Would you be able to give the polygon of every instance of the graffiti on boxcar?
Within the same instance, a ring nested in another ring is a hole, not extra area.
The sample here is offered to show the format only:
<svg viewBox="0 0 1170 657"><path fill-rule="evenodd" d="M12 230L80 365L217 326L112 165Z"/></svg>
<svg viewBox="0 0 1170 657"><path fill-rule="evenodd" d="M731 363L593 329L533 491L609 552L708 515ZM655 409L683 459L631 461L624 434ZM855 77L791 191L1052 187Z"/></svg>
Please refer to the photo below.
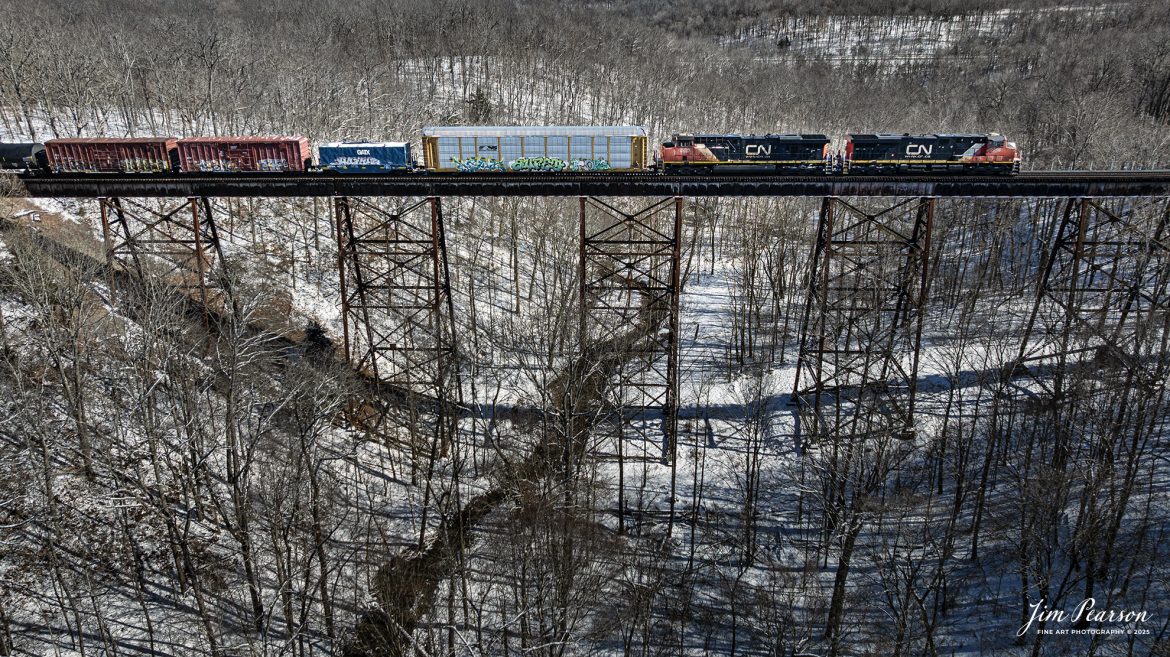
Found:
<svg viewBox="0 0 1170 657"><path fill-rule="evenodd" d="M257 170L262 171L287 171L289 168L287 161L280 159L270 158L272 159L262 159L257 162Z"/></svg>
<svg viewBox="0 0 1170 657"><path fill-rule="evenodd" d="M123 171L130 172L160 172L170 170L170 162L163 160L144 158L132 158L120 160L120 166Z"/></svg>

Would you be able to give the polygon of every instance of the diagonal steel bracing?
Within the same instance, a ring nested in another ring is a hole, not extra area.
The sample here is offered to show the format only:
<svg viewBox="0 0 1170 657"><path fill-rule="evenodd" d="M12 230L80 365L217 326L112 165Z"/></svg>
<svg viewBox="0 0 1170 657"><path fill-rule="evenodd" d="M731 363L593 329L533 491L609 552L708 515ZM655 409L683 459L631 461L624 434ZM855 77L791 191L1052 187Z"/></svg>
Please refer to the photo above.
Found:
<svg viewBox="0 0 1170 657"><path fill-rule="evenodd" d="M629 212L601 199L583 197L579 199L581 240L580 267L580 331L587 348L599 349L598 362L614 355L609 391L604 403L619 436L631 432L646 443L662 440L664 461L673 462L677 424L678 394L678 339L682 197L666 198Z"/></svg>
<svg viewBox="0 0 1170 657"><path fill-rule="evenodd" d="M454 342L453 301L451 297L441 202L435 197L388 205L385 201L350 197L337 197L335 205L344 348L347 359L357 370L371 374L377 381L406 391L444 401L455 386L450 386Z"/></svg>
<svg viewBox="0 0 1170 657"><path fill-rule="evenodd" d="M103 196L99 202L107 262L111 269L116 265L131 271L141 279L148 275L162 280L170 285L196 293L204 309L219 296L216 292L224 283L223 277L215 275L214 269L217 263L221 268L224 262L211 203L208 198L189 198L179 203ZM112 296L116 294L116 280L111 276L109 283Z"/></svg>
<svg viewBox="0 0 1170 657"><path fill-rule="evenodd" d="M1170 333L1170 203L1165 199L1106 199L1068 198L1050 237L1036 297L1012 369L1027 372L1056 399L1062 396L1064 379L1071 366L1088 363L1133 374L1137 383L1156 386L1165 374L1152 370L1157 355L1166 351ZM1052 377L1045 375L1051 366Z"/></svg>
<svg viewBox="0 0 1170 657"><path fill-rule="evenodd" d="M802 321L799 356L792 399L800 406L803 430L811 443L830 437L843 438L863 437L884 433L907 437L914 431L914 400L929 268L930 241L935 198L912 198L874 208L828 196L822 201L816 242L810 264L806 302Z"/></svg>
<svg viewBox="0 0 1170 657"><path fill-rule="evenodd" d="M661 460L671 466L670 512L673 525L679 391L679 297L682 288L680 263L683 201L681 197L666 198L631 210L621 209L615 202L581 196L579 200L580 232L579 294L582 361L602 370L603 384L585 394L592 397L587 410L595 419L592 434L615 437L618 471L617 507L620 532L626 531L625 466L627 458L646 458L648 445L661 441ZM636 454L626 454L626 439L633 437Z"/></svg>

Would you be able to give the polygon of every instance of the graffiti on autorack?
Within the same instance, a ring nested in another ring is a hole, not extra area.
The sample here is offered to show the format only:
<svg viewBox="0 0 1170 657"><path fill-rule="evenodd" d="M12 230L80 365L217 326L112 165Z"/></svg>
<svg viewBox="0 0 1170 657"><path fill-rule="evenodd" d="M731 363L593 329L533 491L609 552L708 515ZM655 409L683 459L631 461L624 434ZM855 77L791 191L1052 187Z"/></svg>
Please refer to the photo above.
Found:
<svg viewBox="0 0 1170 657"><path fill-rule="evenodd" d="M505 171L504 164L496 160L488 158L472 158L460 159L452 158L451 163L456 170L466 173L475 172L501 172Z"/></svg>

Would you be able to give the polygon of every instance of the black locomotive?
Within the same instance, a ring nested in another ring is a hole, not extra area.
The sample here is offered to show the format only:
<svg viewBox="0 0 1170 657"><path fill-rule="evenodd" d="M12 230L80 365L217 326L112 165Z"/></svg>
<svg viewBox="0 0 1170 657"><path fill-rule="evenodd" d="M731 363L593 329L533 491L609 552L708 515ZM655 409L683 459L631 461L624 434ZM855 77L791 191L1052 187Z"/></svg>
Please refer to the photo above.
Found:
<svg viewBox="0 0 1170 657"><path fill-rule="evenodd" d="M1014 143L1008 142L1001 134L849 134L842 173L867 174L894 173L901 171L949 171L1014 173L1019 171L1019 155Z"/></svg>
<svg viewBox="0 0 1170 657"><path fill-rule="evenodd" d="M665 169L677 171L696 170L710 170L712 166L722 169L744 169L753 168L797 172L827 172L830 162L828 155L829 138L822 134L777 134L755 135L719 134L675 134L671 140L662 144L660 151L661 163Z"/></svg>

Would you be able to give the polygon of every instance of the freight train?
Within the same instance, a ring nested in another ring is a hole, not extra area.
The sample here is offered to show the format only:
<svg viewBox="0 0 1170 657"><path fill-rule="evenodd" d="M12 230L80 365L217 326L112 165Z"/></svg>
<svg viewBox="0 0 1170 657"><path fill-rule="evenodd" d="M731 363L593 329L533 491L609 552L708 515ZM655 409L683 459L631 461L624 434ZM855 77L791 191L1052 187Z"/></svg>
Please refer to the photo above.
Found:
<svg viewBox="0 0 1170 657"><path fill-rule="evenodd" d="M50 140L44 143L0 143L0 169L14 169L40 175L122 173L208 173L323 172L364 174L474 172L571 172L594 173L621 172L696 173L767 172L785 175L873 175L921 173L973 173L1014 174L1020 170L1020 152L1014 143L997 133L941 134L848 134L843 149L833 151L831 139L823 134L676 134L652 150L646 129L638 126L457 126L424 128L421 136L422 162L415 160L411 142L344 142L319 144L315 161L309 141L305 137L79 138Z"/></svg>

